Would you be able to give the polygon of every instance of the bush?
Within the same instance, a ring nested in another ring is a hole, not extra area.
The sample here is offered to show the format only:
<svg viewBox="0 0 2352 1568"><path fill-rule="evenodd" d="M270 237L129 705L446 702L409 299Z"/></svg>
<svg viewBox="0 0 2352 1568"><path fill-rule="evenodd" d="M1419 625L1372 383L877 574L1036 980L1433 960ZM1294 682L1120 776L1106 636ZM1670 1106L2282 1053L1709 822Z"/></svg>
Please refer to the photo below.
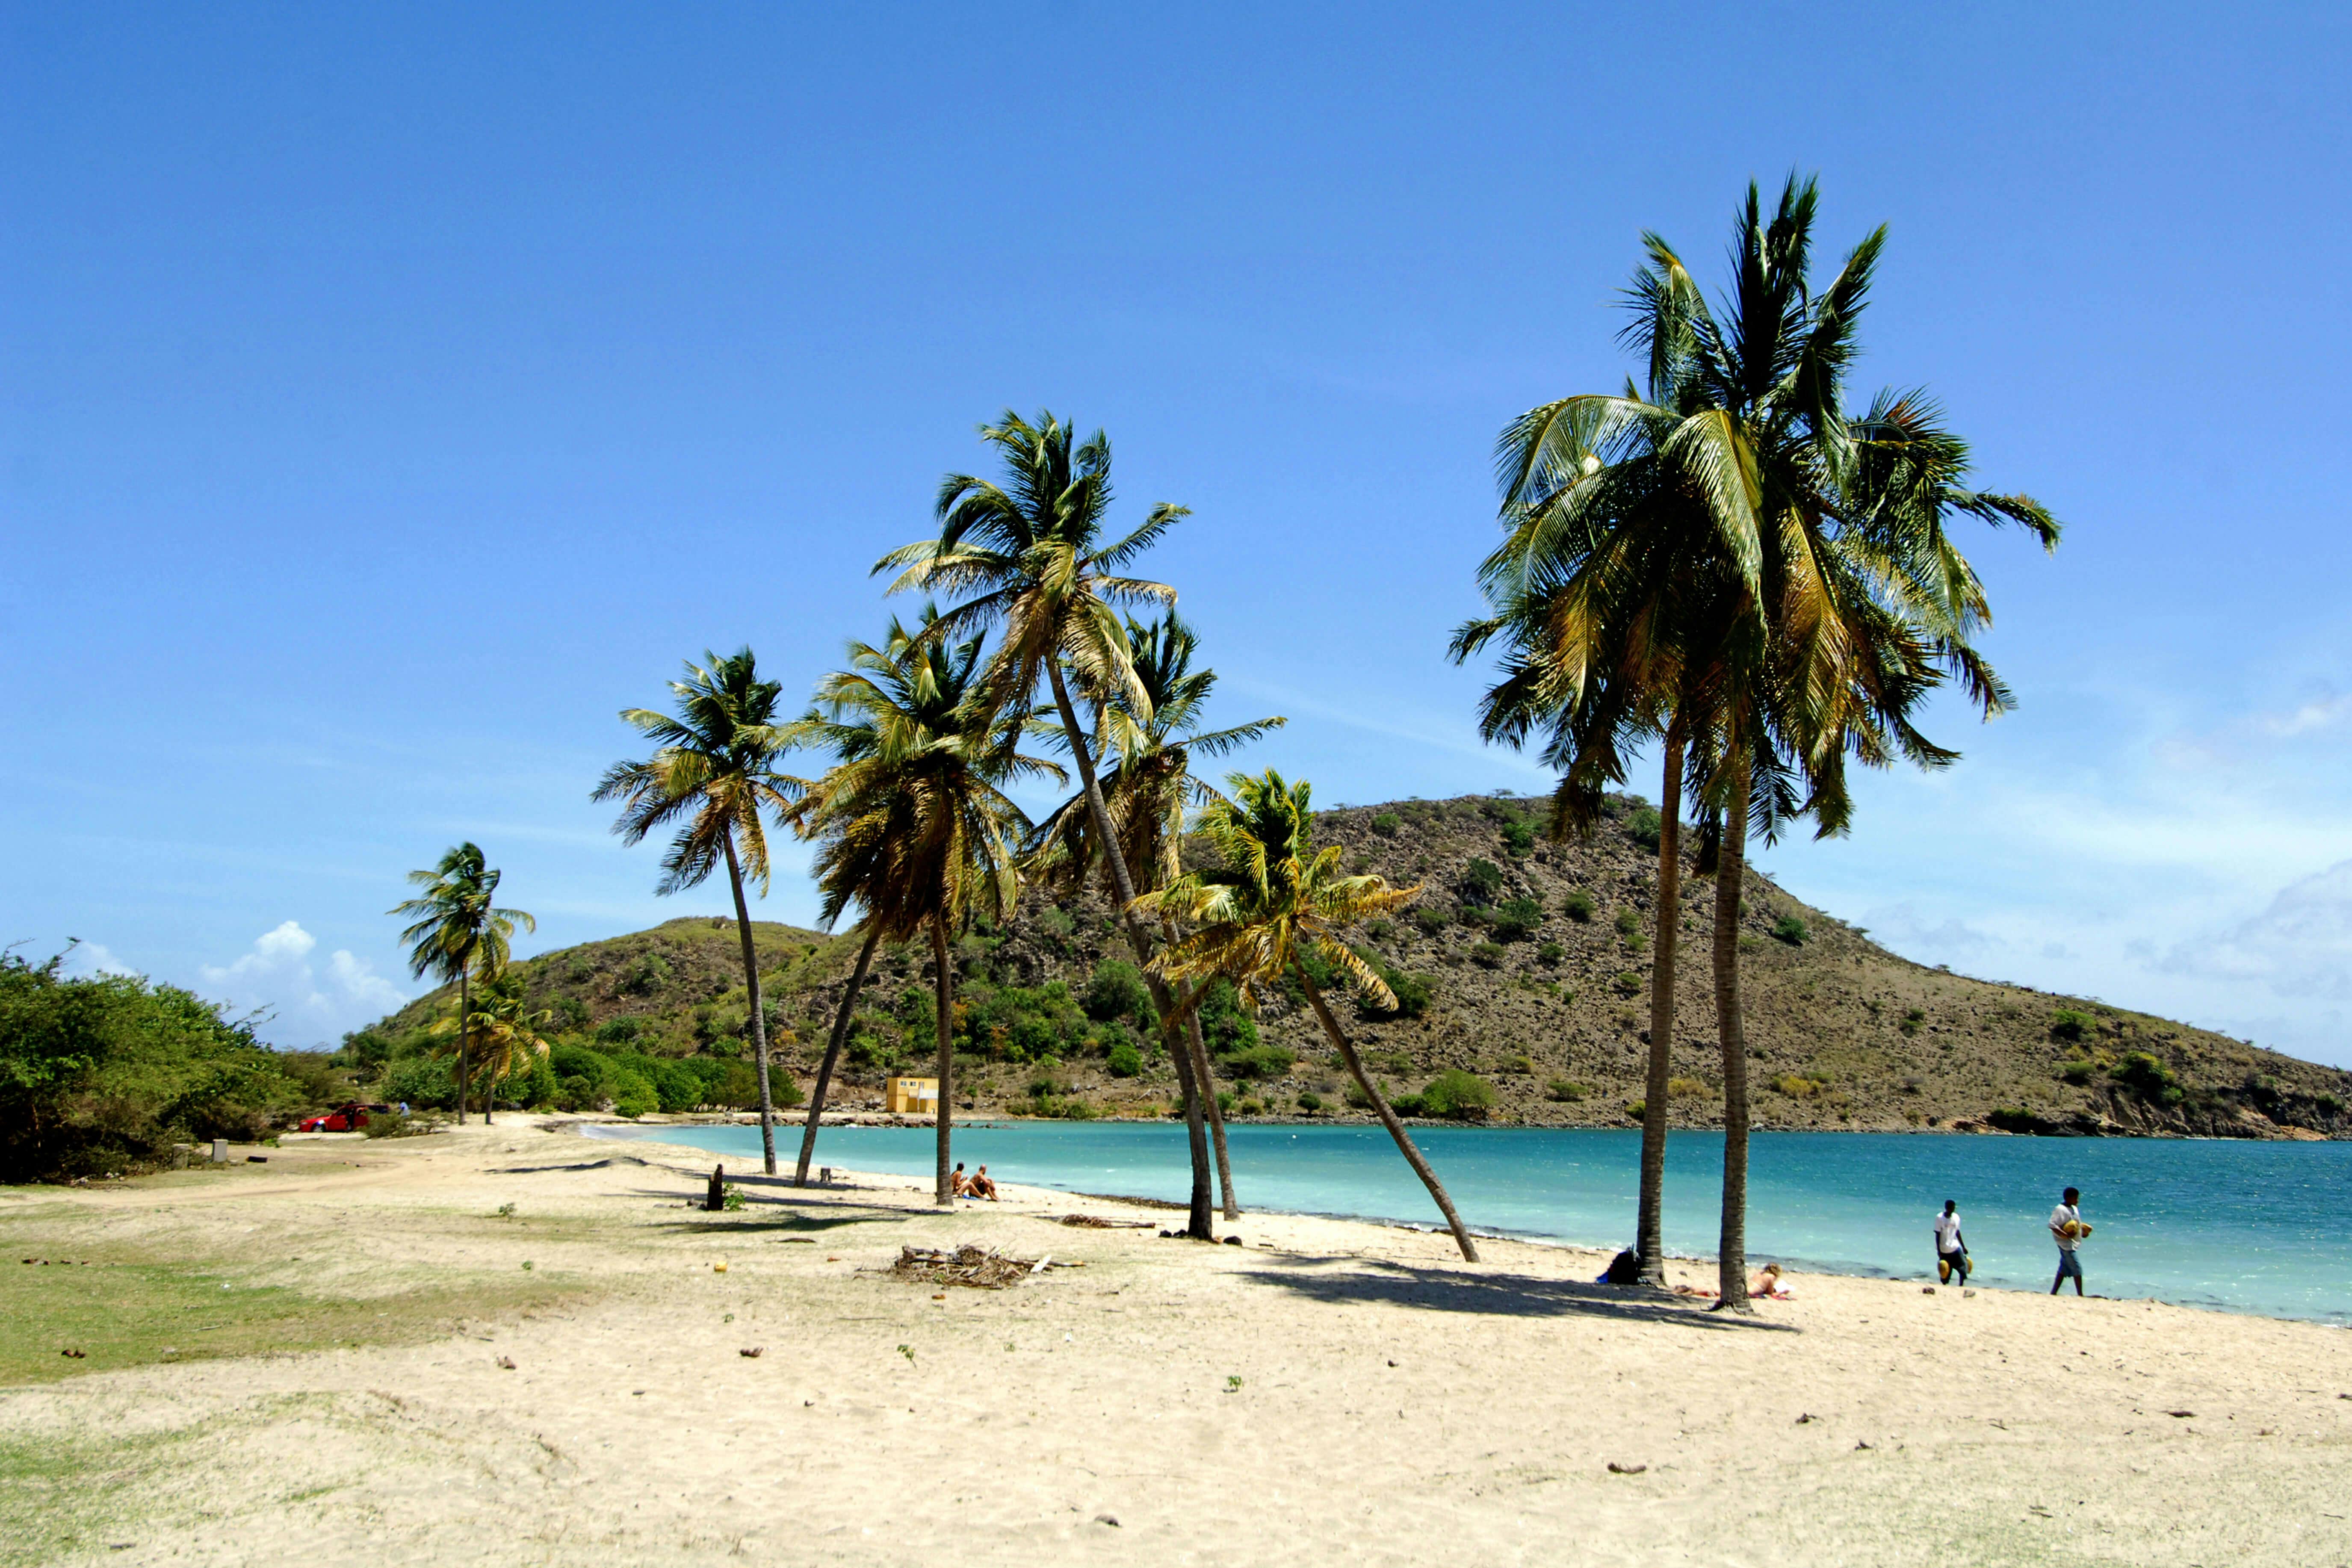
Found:
<svg viewBox="0 0 2352 1568"><path fill-rule="evenodd" d="M1613 928L1622 937L1631 937L1640 933L1643 925L1639 914L1631 906L1620 906L1613 919Z"/></svg>
<svg viewBox="0 0 2352 1568"><path fill-rule="evenodd" d="M1297 1106L1302 1112L1312 1114L1318 1112L1323 1109L1325 1102L1321 1096L1310 1090L1299 1092L1296 1100Z"/></svg>
<svg viewBox="0 0 2352 1568"><path fill-rule="evenodd" d="M1785 914L1774 923L1771 933L1774 938L1790 946L1801 946L1806 942L1809 933L1806 922L1793 914Z"/></svg>
<svg viewBox="0 0 2352 1568"><path fill-rule="evenodd" d="M1505 879L1499 868L1483 858L1474 858L1469 861L1463 877L1462 885L1465 902L1474 906L1491 905L1505 885Z"/></svg>
<svg viewBox="0 0 2352 1568"><path fill-rule="evenodd" d="M1686 1077L1675 1077L1669 1079L1668 1093L1670 1099L1685 1099L1705 1097L1708 1092L1707 1087L1702 1080Z"/></svg>
<svg viewBox="0 0 2352 1568"><path fill-rule="evenodd" d="M1773 1086L1777 1091L1784 1096L1801 1099L1812 1097L1820 1091L1822 1085L1816 1081L1801 1076L1786 1075L1775 1079Z"/></svg>
<svg viewBox="0 0 2352 1568"><path fill-rule="evenodd" d="M1588 1090L1582 1086L1571 1081L1561 1079L1552 1079L1548 1082L1546 1088L1547 1097L1553 1101L1564 1103L1575 1103L1582 1101L1586 1097Z"/></svg>
<svg viewBox="0 0 2352 1568"><path fill-rule="evenodd" d="M1375 942L1387 941L1393 933L1394 929L1393 922L1381 917L1366 922L1364 929L1368 939Z"/></svg>
<svg viewBox="0 0 2352 1568"><path fill-rule="evenodd" d="M1373 817L1370 824L1372 830L1382 837L1394 838L1400 830L1401 823L1398 815L1392 812L1382 812Z"/></svg>
<svg viewBox="0 0 2352 1568"><path fill-rule="evenodd" d="M611 1082L614 1113L632 1120L660 1109L658 1095L654 1086L638 1074L623 1069L614 1072Z"/></svg>
<svg viewBox="0 0 2352 1568"><path fill-rule="evenodd" d="M1523 820L1516 820L1506 824L1502 829L1502 837L1507 853L1514 857L1525 856L1532 847L1535 840L1535 831L1531 825Z"/></svg>
<svg viewBox="0 0 2352 1568"><path fill-rule="evenodd" d="M1086 1015L1097 1021L1123 1018L1149 1021L1153 1010L1149 990L1139 970L1131 963L1108 958L1096 965L1080 1001Z"/></svg>
<svg viewBox="0 0 2352 1568"><path fill-rule="evenodd" d="M1543 919L1542 906L1534 898L1520 896L1503 901L1496 910L1495 929L1496 936L1505 942L1523 940L1539 927Z"/></svg>
<svg viewBox="0 0 2352 1568"><path fill-rule="evenodd" d="M2059 1075L2065 1082L2078 1087L2089 1085L2095 1074L2095 1063L2085 1058L2074 1058L2062 1064Z"/></svg>
<svg viewBox="0 0 2352 1568"><path fill-rule="evenodd" d="M635 1016L625 1015L607 1019L595 1032L594 1038L602 1046L625 1046L639 1039L641 1032L649 1034L646 1020Z"/></svg>
<svg viewBox="0 0 2352 1568"><path fill-rule="evenodd" d="M659 954L648 952L641 956L624 982L624 988L641 994L649 994L664 988L671 977L671 967Z"/></svg>
<svg viewBox="0 0 2352 1568"><path fill-rule="evenodd" d="M1557 967L1566 957L1566 949L1559 942L1546 942L1537 949L1537 956L1539 962L1548 967Z"/></svg>
<svg viewBox="0 0 2352 1568"><path fill-rule="evenodd" d="M1500 967L1506 956L1506 949L1498 943L1488 942L1482 942L1471 948L1469 955L1473 962L1485 968L1493 969Z"/></svg>
<svg viewBox="0 0 2352 1568"><path fill-rule="evenodd" d="M1496 1101L1495 1088L1484 1079L1458 1068L1447 1068L1433 1079L1419 1097L1423 1115L1454 1119L1481 1119Z"/></svg>
<svg viewBox="0 0 2352 1568"><path fill-rule="evenodd" d="M1627 817L1625 824L1627 834L1636 844L1652 850L1656 850L1661 843L1663 823L1660 812L1647 806L1635 808Z"/></svg>
<svg viewBox="0 0 2352 1568"><path fill-rule="evenodd" d="M1287 1075L1297 1059L1288 1049L1275 1044L1261 1044L1251 1047L1224 1054L1217 1058L1217 1068L1227 1077L1240 1082L1247 1082L1261 1079L1277 1079Z"/></svg>
<svg viewBox="0 0 2352 1568"><path fill-rule="evenodd" d="M380 1079L373 1090L383 1103L405 1104L420 1109L454 1109L456 1102L454 1059L415 1056L394 1061Z"/></svg>
<svg viewBox="0 0 2352 1568"><path fill-rule="evenodd" d="M1135 1077L1141 1072L1143 1064L1141 1054L1133 1044L1123 1041L1112 1047L1108 1059L1108 1069L1112 1076L1123 1079Z"/></svg>
<svg viewBox="0 0 2352 1568"><path fill-rule="evenodd" d="M1414 910L1414 920L1424 933L1433 934L1442 930L1449 923L1450 916L1445 910L1433 906L1423 906Z"/></svg>
<svg viewBox="0 0 2352 1568"><path fill-rule="evenodd" d="M1643 978L1637 973L1630 970L1620 973L1614 976L1612 984L1620 995L1629 998L1637 995L1643 988Z"/></svg>
<svg viewBox="0 0 2352 1568"><path fill-rule="evenodd" d="M1570 892L1565 900L1563 910L1568 919L1578 923L1589 923L1596 910L1596 903L1591 892L1580 889Z"/></svg>
<svg viewBox="0 0 2352 1568"><path fill-rule="evenodd" d="M1989 1123L2000 1131L2020 1134L2033 1133L2039 1126L2038 1119L2031 1112L2021 1108L2012 1107L1999 1107L1990 1111L1986 1119Z"/></svg>
<svg viewBox="0 0 2352 1568"><path fill-rule="evenodd" d="M2069 1009L2060 1009L2053 1013L2050 1033L2054 1039L2071 1042L2084 1040L2094 1029L2094 1021L2091 1016L2082 1012Z"/></svg>
<svg viewBox="0 0 2352 1568"><path fill-rule="evenodd" d="M935 1045L937 1010L935 994L929 987L909 984L902 990L891 1007L890 1019L903 1029L909 1043L919 1048L928 1044Z"/></svg>
<svg viewBox="0 0 2352 1568"><path fill-rule="evenodd" d="M2186 1097L2186 1092L2173 1073L2150 1053L2137 1051L2126 1054L2109 1072L2116 1082L2145 1101L2168 1107L2179 1105Z"/></svg>

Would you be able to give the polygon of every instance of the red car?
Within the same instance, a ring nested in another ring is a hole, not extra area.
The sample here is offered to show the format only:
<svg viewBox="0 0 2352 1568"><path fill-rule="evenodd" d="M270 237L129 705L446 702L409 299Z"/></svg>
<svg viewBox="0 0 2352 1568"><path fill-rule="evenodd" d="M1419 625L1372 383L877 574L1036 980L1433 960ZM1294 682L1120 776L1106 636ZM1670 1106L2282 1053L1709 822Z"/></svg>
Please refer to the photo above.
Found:
<svg viewBox="0 0 2352 1568"><path fill-rule="evenodd" d="M296 1131L309 1132L341 1132L364 1129L369 1123L369 1107L355 1102L337 1108L334 1111L305 1120L298 1124Z"/></svg>

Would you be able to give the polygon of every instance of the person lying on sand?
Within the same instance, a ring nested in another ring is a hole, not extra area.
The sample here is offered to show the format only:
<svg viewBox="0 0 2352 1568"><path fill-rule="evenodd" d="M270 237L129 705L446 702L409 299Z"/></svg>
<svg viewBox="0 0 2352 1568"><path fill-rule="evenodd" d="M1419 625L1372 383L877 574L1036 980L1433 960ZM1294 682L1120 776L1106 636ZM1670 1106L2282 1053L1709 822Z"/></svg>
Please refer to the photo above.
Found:
<svg viewBox="0 0 2352 1568"><path fill-rule="evenodd" d="M966 1190L967 1195L976 1199L983 1198L989 1201L997 1201L998 1196L996 1185L987 1173L987 1167L982 1163L969 1181Z"/></svg>
<svg viewBox="0 0 2352 1568"><path fill-rule="evenodd" d="M1751 1286L1749 1293L1752 1299L1784 1300L1793 1299L1792 1294L1782 1283L1780 1267L1776 1263L1767 1265Z"/></svg>

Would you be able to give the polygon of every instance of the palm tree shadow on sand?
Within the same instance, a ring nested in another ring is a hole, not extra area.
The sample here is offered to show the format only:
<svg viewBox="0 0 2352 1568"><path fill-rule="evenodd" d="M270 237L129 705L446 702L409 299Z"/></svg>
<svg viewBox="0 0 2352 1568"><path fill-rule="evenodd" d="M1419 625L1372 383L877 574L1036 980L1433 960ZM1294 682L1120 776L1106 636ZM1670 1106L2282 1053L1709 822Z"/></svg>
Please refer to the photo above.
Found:
<svg viewBox="0 0 2352 1568"><path fill-rule="evenodd" d="M1580 1317L1655 1323L1717 1331L1801 1332L1795 1326L1754 1317L1707 1310L1710 1302L1648 1289L1619 1287L1508 1273L1470 1274L1350 1257L1300 1258L1283 1265L1254 1268L1244 1279L1330 1304L1386 1304L1437 1311L1526 1318Z"/></svg>

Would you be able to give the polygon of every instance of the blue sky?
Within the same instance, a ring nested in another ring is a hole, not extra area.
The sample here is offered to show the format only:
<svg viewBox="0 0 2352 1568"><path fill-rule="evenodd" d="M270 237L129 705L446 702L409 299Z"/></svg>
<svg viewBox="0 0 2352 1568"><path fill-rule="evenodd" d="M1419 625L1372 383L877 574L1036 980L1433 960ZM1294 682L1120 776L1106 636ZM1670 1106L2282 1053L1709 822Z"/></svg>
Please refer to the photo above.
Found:
<svg viewBox="0 0 2352 1568"><path fill-rule="evenodd" d="M1949 773L1871 778L1850 839L1776 847L1764 864L1789 887L1920 961L2158 1010L2352 1064L2352 547L2335 458L2347 420L2347 29L2336 10L1971 8L1684 9L1137 8L45 7L0 9L0 699L5 932L275 1011L281 1044L328 1040L411 992L388 918L404 874L462 837L482 842L551 947L723 906L719 888L658 900L652 848L622 849L587 789L630 742L614 710L657 700L682 657L748 642L796 690L888 613L867 567L925 528L939 476L983 462L972 426L1003 407L1049 408L1112 433L1124 516L1172 499L1196 513L1153 558L1225 676L1222 718L1292 717L1251 760L1313 778L1326 801L1544 786L1527 761L1478 745L1468 715L1484 675L1440 658L1492 536L1491 441L1527 405L1622 380L1614 300L1652 226L1713 276L1743 183L1818 171L1829 249L1892 226L1857 385L1926 384L1975 447L1983 484L2033 492L2070 528L2049 560L2012 535L1971 540L1999 617L1988 644L2022 706L1989 728L1949 708L1936 729L1967 755ZM767 912L805 919L813 902L797 873L779 879Z"/></svg>

